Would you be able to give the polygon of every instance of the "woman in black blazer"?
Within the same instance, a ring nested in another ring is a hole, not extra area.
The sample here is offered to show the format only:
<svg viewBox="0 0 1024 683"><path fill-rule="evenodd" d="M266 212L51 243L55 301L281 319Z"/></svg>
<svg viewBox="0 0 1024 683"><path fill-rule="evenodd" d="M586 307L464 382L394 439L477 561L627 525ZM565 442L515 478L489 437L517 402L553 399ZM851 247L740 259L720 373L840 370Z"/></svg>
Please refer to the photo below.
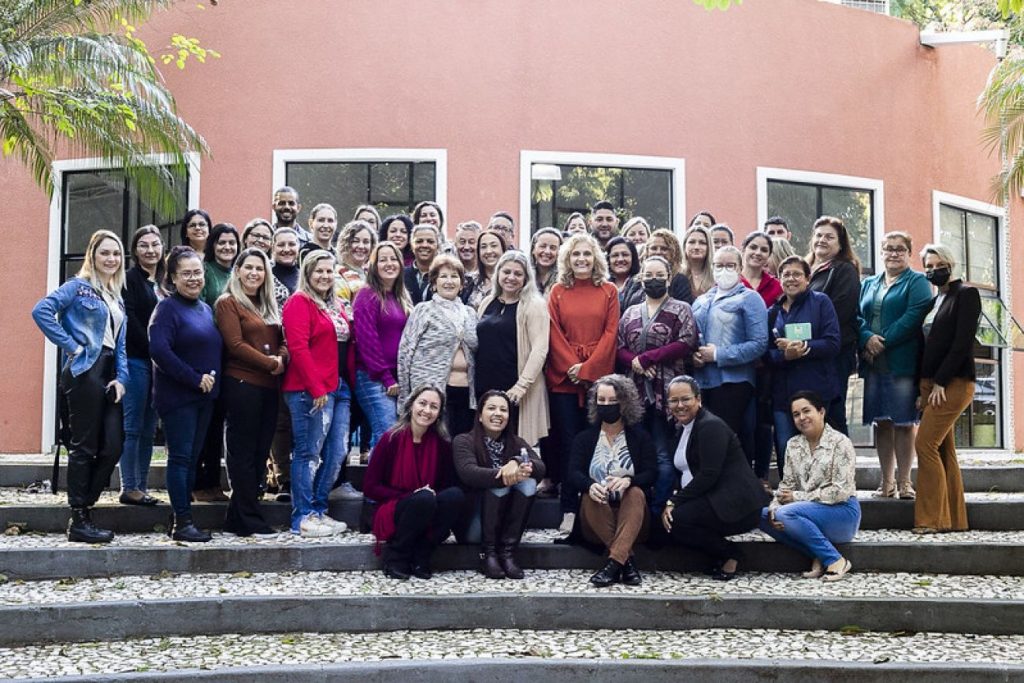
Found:
<svg viewBox="0 0 1024 683"><path fill-rule="evenodd" d="M924 338L919 363L920 392L919 405L923 412L915 443L918 460L918 474L914 532L922 534L967 530L968 522L961 475L957 461L953 431L956 420L973 400L976 379L973 349L981 308L978 290L950 277L957 264L951 250L943 245L927 244L921 253L926 278L939 290L922 326Z"/></svg>
<svg viewBox="0 0 1024 683"><path fill-rule="evenodd" d="M647 508L648 491L655 482L657 471L657 459L650 436L640 426L643 410L634 382L622 375L614 374L599 378L588 391L588 419L592 426L575 436L567 470L567 484L583 495L578 523L580 532L587 541L604 545L608 550L609 559L605 566L591 577L590 582L599 588L618 582L628 585L640 585L642 579L632 560L632 549L638 538L645 535L649 522Z"/></svg>
<svg viewBox="0 0 1024 683"><path fill-rule="evenodd" d="M717 580L727 581L735 577L741 552L736 544L729 541L725 537L752 530L758 525L761 510L772 498L751 469L737 436L720 418L702 408L700 388L696 380L687 375L671 379L668 389L668 409L679 427L678 439L673 449L675 467L679 475L678 490L667 503L662 515L663 527L679 545L706 553L713 561L711 576Z"/></svg>

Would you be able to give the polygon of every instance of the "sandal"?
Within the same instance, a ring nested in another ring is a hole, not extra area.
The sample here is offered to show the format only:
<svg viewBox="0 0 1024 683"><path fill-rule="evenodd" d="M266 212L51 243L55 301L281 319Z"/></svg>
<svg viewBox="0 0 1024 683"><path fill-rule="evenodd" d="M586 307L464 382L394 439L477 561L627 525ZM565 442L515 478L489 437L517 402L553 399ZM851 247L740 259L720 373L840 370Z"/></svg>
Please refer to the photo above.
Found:
<svg viewBox="0 0 1024 683"><path fill-rule="evenodd" d="M908 500L912 500L916 499L916 493L910 481L903 482L900 482L898 486L898 495L899 499Z"/></svg>
<svg viewBox="0 0 1024 683"><path fill-rule="evenodd" d="M825 571L822 577L824 581L840 581L852 568L852 562L846 559L841 557L839 561L841 563L838 568L834 569L831 567Z"/></svg>
<svg viewBox="0 0 1024 683"><path fill-rule="evenodd" d="M824 568L819 560L815 558L812 563L810 570L802 573L801 576L807 579L819 579L825 572Z"/></svg>
<svg viewBox="0 0 1024 683"><path fill-rule="evenodd" d="M935 528L922 526L918 527L917 526L912 529L912 533L918 535L926 535L937 534L941 532L942 530Z"/></svg>
<svg viewBox="0 0 1024 683"><path fill-rule="evenodd" d="M898 494L897 486L895 482L891 482L887 484L883 482L875 492L873 492L872 497L877 498L896 498Z"/></svg>

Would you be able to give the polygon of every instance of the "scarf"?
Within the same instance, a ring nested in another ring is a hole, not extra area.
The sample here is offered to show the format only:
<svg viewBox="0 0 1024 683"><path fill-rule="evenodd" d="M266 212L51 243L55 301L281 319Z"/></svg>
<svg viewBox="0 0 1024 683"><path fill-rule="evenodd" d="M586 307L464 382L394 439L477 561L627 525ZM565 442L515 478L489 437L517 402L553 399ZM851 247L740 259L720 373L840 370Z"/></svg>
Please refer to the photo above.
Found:
<svg viewBox="0 0 1024 683"><path fill-rule="evenodd" d="M420 452L417 456L411 428L406 428L392 436L395 452L387 483L389 487L410 493L423 486L436 484L438 471L438 445L439 437L434 429L430 429L423 435L419 448ZM396 507L401 498L394 498L379 505L373 519L373 533L376 539L375 553L379 555L381 550L381 544L387 541L394 535L396 528L394 516Z"/></svg>

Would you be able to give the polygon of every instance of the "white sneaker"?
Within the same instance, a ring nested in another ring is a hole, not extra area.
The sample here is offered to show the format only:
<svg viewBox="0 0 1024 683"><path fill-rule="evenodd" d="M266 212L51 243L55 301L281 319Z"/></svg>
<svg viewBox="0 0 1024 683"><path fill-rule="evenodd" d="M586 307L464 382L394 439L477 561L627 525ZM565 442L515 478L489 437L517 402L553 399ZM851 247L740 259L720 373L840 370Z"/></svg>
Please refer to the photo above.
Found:
<svg viewBox="0 0 1024 683"><path fill-rule="evenodd" d="M354 486L349 482L344 482L329 492L328 500L363 500L363 494L354 488Z"/></svg>
<svg viewBox="0 0 1024 683"><path fill-rule="evenodd" d="M575 513L565 513L558 530L560 535L567 537L571 534L574 526L576 517Z"/></svg>
<svg viewBox="0 0 1024 683"><path fill-rule="evenodd" d="M320 518L315 514L310 514L300 522L300 535L303 537L310 537L314 538L331 536L335 533L334 528L322 522Z"/></svg>
<svg viewBox="0 0 1024 683"><path fill-rule="evenodd" d="M346 523L335 519L326 514L320 514L319 519L320 523L328 527L332 530L332 535L344 533L348 528Z"/></svg>

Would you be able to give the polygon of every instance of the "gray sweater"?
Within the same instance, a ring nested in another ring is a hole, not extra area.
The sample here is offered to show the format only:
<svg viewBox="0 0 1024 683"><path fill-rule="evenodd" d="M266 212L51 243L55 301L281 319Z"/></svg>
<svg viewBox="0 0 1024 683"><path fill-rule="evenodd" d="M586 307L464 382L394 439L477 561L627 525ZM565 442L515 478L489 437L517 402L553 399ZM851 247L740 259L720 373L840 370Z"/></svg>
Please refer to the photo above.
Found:
<svg viewBox="0 0 1024 683"><path fill-rule="evenodd" d="M431 299L416 305L403 331L398 351L399 407L403 404L414 388L424 384L432 385L444 392L456 352L460 346L468 363L470 407L475 409L474 372L474 357L478 342L476 333L477 317L474 311L457 299L451 302L436 296ZM461 320L458 325L452 320Z"/></svg>

